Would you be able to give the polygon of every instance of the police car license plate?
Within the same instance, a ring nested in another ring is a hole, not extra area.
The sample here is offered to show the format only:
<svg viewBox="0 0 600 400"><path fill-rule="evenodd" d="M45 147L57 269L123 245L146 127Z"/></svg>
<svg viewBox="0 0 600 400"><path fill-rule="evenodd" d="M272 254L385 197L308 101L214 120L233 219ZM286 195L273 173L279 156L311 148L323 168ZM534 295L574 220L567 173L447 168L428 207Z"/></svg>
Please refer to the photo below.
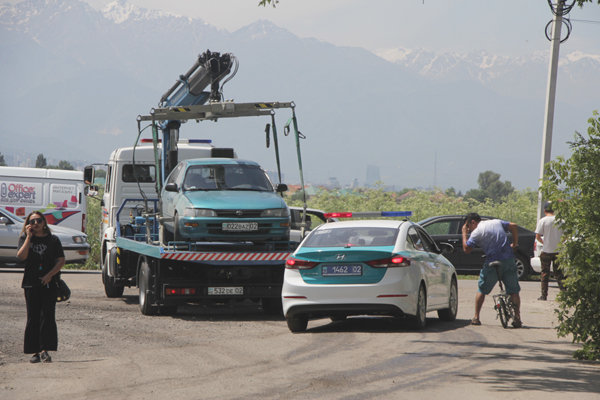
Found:
<svg viewBox="0 0 600 400"><path fill-rule="evenodd" d="M208 287L208 295L243 295L243 287Z"/></svg>
<svg viewBox="0 0 600 400"><path fill-rule="evenodd" d="M229 222L227 223L222 223L222 229L225 231L257 231L258 229L258 223L256 222L245 222L241 223L235 222Z"/></svg>
<svg viewBox="0 0 600 400"><path fill-rule="evenodd" d="M322 267L322 276L362 276L362 265L358 265L330 265Z"/></svg>

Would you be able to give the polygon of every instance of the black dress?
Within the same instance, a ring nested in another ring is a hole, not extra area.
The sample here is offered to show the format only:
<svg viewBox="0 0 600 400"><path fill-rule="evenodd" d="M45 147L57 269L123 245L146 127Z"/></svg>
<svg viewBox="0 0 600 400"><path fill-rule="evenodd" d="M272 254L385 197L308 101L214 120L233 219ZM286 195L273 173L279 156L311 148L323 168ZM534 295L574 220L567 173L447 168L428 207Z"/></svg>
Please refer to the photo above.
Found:
<svg viewBox="0 0 600 400"><path fill-rule="evenodd" d="M60 274L54 275L50 283L42 286L41 279L56 266L57 259L65 256L60 240L54 235L49 234L42 237L32 236L28 256L25 262L25 269L22 284L25 294L27 309L27 323L25 331L24 350L26 354L38 353L43 350L52 351L57 351L57 327L55 317L55 309L57 297L56 289ZM25 233L19 239L18 250L22 247L26 238Z"/></svg>

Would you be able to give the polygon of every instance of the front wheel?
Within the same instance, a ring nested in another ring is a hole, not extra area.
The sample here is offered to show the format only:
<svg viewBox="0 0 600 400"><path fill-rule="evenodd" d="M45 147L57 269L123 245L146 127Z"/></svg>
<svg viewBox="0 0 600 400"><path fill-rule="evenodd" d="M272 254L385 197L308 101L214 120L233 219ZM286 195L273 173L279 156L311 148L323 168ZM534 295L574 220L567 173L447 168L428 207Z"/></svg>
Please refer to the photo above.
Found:
<svg viewBox="0 0 600 400"><path fill-rule="evenodd" d="M303 332L306 330L308 322L308 316L306 315L301 314L299 315L295 315L291 317L287 317L286 319L289 330L294 333Z"/></svg>
<svg viewBox="0 0 600 400"><path fill-rule="evenodd" d="M110 277L108 273L108 269L111 261L116 263L116 258L117 248L113 247L110 252L109 255L105 255L104 261L102 267L102 279L105 291L106 296L109 298L115 298L122 297L124 290L124 286L116 284ZM116 270L114 267L112 271Z"/></svg>
<svg viewBox="0 0 600 400"><path fill-rule="evenodd" d="M453 321L456 319L458 307L458 292L457 283L455 279L453 278L451 283L449 297L449 305L447 309L438 310L438 316L440 320L447 321Z"/></svg>

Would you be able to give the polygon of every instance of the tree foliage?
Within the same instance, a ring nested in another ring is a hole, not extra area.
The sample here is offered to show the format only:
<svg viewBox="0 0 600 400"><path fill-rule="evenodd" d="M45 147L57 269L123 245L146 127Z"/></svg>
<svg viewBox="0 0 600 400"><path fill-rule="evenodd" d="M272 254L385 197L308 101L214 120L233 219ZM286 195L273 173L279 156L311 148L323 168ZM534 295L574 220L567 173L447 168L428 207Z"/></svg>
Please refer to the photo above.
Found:
<svg viewBox="0 0 600 400"><path fill-rule="evenodd" d="M45 157L44 157L42 153L40 153L37 157L36 161L35 168L44 168L47 166L47 162Z"/></svg>
<svg viewBox="0 0 600 400"><path fill-rule="evenodd" d="M61 160L57 166L46 166L46 168L51 169L70 170L75 170L75 169L71 164L71 163L65 160Z"/></svg>
<svg viewBox="0 0 600 400"><path fill-rule="evenodd" d="M500 181L501 175L492 171L486 171L479 174L478 180L479 188L469 190L464 197L476 200L480 202L485 202L487 198L495 202L498 202L510 194L515 190L510 181Z"/></svg>
<svg viewBox="0 0 600 400"><path fill-rule="evenodd" d="M600 119L597 110L589 120L588 139L576 131L574 141L569 143L572 153L571 158L558 157L547 165L547 180L543 182L541 190L544 198L553 202L556 218L561 220L565 239L560 255L561 267L566 277L565 286L566 290L558 294L559 306L557 312L559 321L558 332L559 336L573 335L573 342L583 343L583 348L575 353L575 358L586 359L600 359L600 179Z"/></svg>
<svg viewBox="0 0 600 400"><path fill-rule="evenodd" d="M0 153L0 166L7 166L6 161L5 163L4 154L3 156L1 152Z"/></svg>

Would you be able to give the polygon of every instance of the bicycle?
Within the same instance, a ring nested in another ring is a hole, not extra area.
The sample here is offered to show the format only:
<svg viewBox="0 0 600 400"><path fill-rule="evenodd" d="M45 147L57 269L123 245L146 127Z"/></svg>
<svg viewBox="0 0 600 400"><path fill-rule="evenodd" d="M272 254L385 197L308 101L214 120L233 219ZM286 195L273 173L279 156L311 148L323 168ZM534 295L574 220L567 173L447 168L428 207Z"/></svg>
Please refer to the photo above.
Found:
<svg viewBox="0 0 600 400"><path fill-rule="evenodd" d="M502 265L500 261L490 262L489 266L495 268L498 278L499 286L501 291L498 295L493 295L494 303L494 308L497 313L497 319L500 318L502 326L506 329L511 318L515 324L515 305L512 300L511 295L506 293L503 286L500 276L498 267Z"/></svg>

